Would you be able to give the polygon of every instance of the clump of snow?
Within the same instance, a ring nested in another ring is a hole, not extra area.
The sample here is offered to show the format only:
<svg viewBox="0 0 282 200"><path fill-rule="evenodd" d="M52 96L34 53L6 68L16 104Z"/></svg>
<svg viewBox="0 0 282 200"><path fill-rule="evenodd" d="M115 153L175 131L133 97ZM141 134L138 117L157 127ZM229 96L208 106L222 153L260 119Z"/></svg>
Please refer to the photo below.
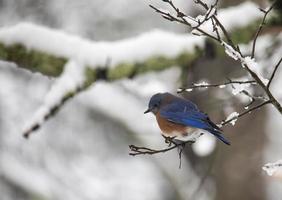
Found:
<svg viewBox="0 0 282 200"><path fill-rule="evenodd" d="M233 112L229 115L228 116L225 121L226 121L230 120L232 121L228 122L234 126L238 118L239 114L238 112ZM232 119L234 120L231 120L231 119Z"/></svg>
<svg viewBox="0 0 282 200"><path fill-rule="evenodd" d="M222 84L224 85L220 85L217 87L221 88L221 89L226 87L226 85Z"/></svg>
<svg viewBox="0 0 282 200"><path fill-rule="evenodd" d="M185 90L185 91L190 92L194 91L193 90L193 88L188 88L186 89Z"/></svg>
<svg viewBox="0 0 282 200"><path fill-rule="evenodd" d="M237 59L242 60L240 59L241 57L241 56L238 51L237 51L231 47L231 46L226 43L227 42L222 41L221 45L225 48L225 50L226 54L235 60L239 60Z"/></svg>
<svg viewBox="0 0 282 200"><path fill-rule="evenodd" d="M281 170L282 168L282 160L279 160L273 163L269 163L265 164L262 168L269 176L271 176L279 170Z"/></svg>
<svg viewBox="0 0 282 200"><path fill-rule="evenodd" d="M250 84L236 84L232 85L232 94L235 95L239 94L240 93L250 86Z"/></svg>
<svg viewBox="0 0 282 200"><path fill-rule="evenodd" d="M78 87L81 87L85 80L85 75L84 73L85 67L79 63L73 60L71 60L64 66L64 71L61 76L57 79L48 93L44 99L44 101L42 105L37 111L34 115L32 119L28 121L28 122L25 126L24 125L23 132L25 132L29 130L36 124L40 125L44 122L46 115L48 115L54 107L58 105L67 93L75 91Z"/></svg>
<svg viewBox="0 0 282 200"><path fill-rule="evenodd" d="M201 81L203 82L197 83L192 84L197 87L200 87L209 85L209 83L205 81Z"/></svg>
<svg viewBox="0 0 282 200"><path fill-rule="evenodd" d="M192 149L198 156L202 156L202 157L210 155L214 150L216 145L216 138L210 134L208 133L198 138L197 142L196 142L192 145Z"/></svg>

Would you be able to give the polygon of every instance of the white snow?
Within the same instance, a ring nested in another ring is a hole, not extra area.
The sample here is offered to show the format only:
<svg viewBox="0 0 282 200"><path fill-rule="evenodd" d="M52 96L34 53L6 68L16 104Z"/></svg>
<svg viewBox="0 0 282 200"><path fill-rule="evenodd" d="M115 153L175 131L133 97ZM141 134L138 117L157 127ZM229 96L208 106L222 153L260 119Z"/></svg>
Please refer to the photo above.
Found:
<svg viewBox="0 0 282 200"><path fill-rule="evenodd" d="M227 30L228 31L235 28L245 26L249 24L255 20L260 18L262 17L261 13L258 8L258 7L259 6L254 3L248 1L243 3L236 6L230 7L223 9L219 9L217 15L217 17ZM198 16L194 18L190 16L185 17L185 20L189 23L190 23L192 27L195 27L199 25L199 21L202 22L205 17L204 15L198 15ZM213 33L213 26L210 20L209 20L200 25L201 29L212 34L212 35L216 35L216 33ZM213 8L210 12L208 17L215 14L215 8ZM222 34L222 32L219 33Z"/></svg>
<svg viewBox="0 0 282 200"><path fill-rule="evenodd" d="M273 163L268 163L263 166L262 169L270 176L274 175L277 171L281 171L282 169L282 160L279 160Z"/></svg>
<svg viewBox="0 0 282 200"><path fill-rule="evenodd" d="M267 85L269 80L263 77L262 73L263 67L256 62L254 58L252 58L249 56L246 57L245 56L242 62L242 64L246 64L253 72L257 74L260 79L261 79L265 86L266 85Z"/></svg>
<svg viewBox="0 0 282 200"><path fill-rule="evenodd" d="M231 124L234 126L238 118L237 118L239 114L238 112L232 112L230 115L229 114L225 120L226 121L233 119L234 120L230 121L230 125Z"/></svg>
<svg viewBox="0 0 282 200"><path fill-rule="evenodd" d="M203 82L195 83L193 84L194 86L199 87L205 86L209 85L209 83L205 81L201 81Z"/></svg>
<svg viewBox="0 0 282 200"><path fill-rule="evenodd" d="M207 14L207 18L209 18L216 14L216 9L214 6L213 8L209 8L209 10L207 12L208 16Z"/></svg>
<svg viewBox="0 0 282 200"><path fill-rule="evenodd" d="M238 51L237 51L232 47L228 44L225 42L223 40L221 44L225 49L226 54L235 60L239 60L237 59L241 60L241 56Z"/></svg>
<svg viewBox="0 0 282 200"><path fill-rule="evenodd" d="M187 16L183 17L186 22L190 24L192 28L197 27L199 25L199 21L197 19L190 16Z"/></svg>
<svg viewBox="0 0 282 200"><path fill-rule="evenodd" d="M218 18L222 23L225 27L228 30L232 29L236 27L242 27L247 25L257 19L262 17L262 15L260 11L259 10L259 6L253 2L247 1L237 6L229 7L225 9L218 10Z"/></svg>
<svg viewBox="0 0 282 200"><path fill-rule="evenodd" d="M59 102L63 99L66 94L74 91L79 87L81 87L84 82L85 78L84 74L85 70L84 69L86 65L82 65L75 61L71 60L64 66L64 71L61 76L57 79L44 99L43 103L40 107L35 113L32 119L30 119L24 127L23 132L30 130L30 128L36 124L40 125L44 122L45 118L45 117L54 107L58 105Z"/></svg>
<svg viewBox="0 0 282 200"><path fill-rule="evenodd" d="M21 44L29 49L33 49L45 52L49 54L70 59L78 60L91 67L104 66L107 60L110 59L111 66L124 62L136 62L143 61L150 57L158 55L158 56L173 57L184 51L192 51L196 45L202 47L204 42L203 38L196 38L192 35L171 33L159 30L154 30L132 38L111 42L95 42L62 32L62 31L28 23L22 23L17 25L9 27L4 27L0 29L0 41L8 45L17 44Z"/></svg>
<svg viewBox="0 0 282 200"><path fill-rule="evenodd" d="M233 84L232 87L232 94L235 95L239 94L240 93L250 86L250 84Z"/></svg>
<svg viewBox="0 0 282 200"><path fill-rule="evenodd" d="M227 9L219 9L217 15L217 17L226 29L228 31L230 31L235 28L239 27L243 27L249 24L255 20L260 18L262 17L261 13L258 8L258 5L249 1L247 1L243 3L236 6L225 8ZM213 26L210 20L202 25L201 24L201 29L210 33L214 32L213 31ZM214 36L216 36L216 33L213 33ZM222 35L222 32L219 33ZM213 10L211 13L212 14Z"/></svg>

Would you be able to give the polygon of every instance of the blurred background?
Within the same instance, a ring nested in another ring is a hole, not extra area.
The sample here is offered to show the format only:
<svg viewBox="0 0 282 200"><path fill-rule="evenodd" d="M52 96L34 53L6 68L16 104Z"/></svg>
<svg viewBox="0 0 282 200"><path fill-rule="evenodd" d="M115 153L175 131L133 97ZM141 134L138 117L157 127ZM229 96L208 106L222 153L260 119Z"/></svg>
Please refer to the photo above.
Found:
<svg viewBox="0 0 282 200"><path fill-rule="evenodd" d="M131 79L125 79L109 83L99 82L77 96L64 106L55 117L50 120L27 141L21 136L21 128L40 105L51 86L54 82L54 78L16 67L10 63L0 62L0 200L91 200L95 199L106 200L114 199L133 200L238 200L263 199L280 200L282 195L282 181L280 176L268 177L261 167L266 163L275 161L282 158L281 116L271 105L238 120L235 126L227 125L224 129L225 135L233 145L227 146L207 136L192 147L186 146L182 161L182 169L178 168L179 162L177 150L151 156L129 156L129 144L160 148L165 146L153 116L143 114L150 96L155 93L167 91L175 93L178 87L187 87L193 83L203 81L214 83L224 82L227 78L239 78L247 76L237 62L224 55L223 50L211 41L207 40L201 56L184 68L175 66L158 72L149 72ZM0 27L10 26L23 22L29 22L56 29L94 41L113 41L127 39L158 28L170 32L187 33L187 27L166 21L148 7L149 2L164 8L163 1L134 0L79 0L0 0ZM247 101L227 91L216 88L207 90L199 90L181 95L196 102L215 122L219 122L233 111L241 112ZM281 54L281 11L277 7L276 14L270 17L269 24L262 33L271 39L259 49L268 51L260 53L259 57L273 63L273 52ZM248 26L232 32L232 36L237 43L247 46L254 34L259 21L255 21ZM190 0L175 0L175 4L193 17L202 11ZM247 2L243 0L220 0L220 8L226 8ZM273 83L273 93L280 91L282 81L276 78ZM267 0L255 0L256 5L263 7L270 4ZM272 65L264 69L266 75L270 73ZM256 95L261 92L255 88ZM282 75L279 70L277 77ZM274 40L278 35L280 39Z"/></svg>

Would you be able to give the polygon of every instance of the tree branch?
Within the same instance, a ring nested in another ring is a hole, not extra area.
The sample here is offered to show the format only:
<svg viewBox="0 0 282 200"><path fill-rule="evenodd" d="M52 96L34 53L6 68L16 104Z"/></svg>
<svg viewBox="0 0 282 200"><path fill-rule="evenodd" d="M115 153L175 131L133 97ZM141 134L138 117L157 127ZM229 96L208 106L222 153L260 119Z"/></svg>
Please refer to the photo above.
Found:
<svg viewBox="0 0 282 200"><path fill-rule="evenodd" d="M179 143L174 142L174 137L167 137L163 136L165 139L165 143L169 143L169 146L167 148L159 149L158 150L145 147L141 147L133 145L129 145L129 147L131 151L129 154L129 155L134 156L139 155L143 155L147 154L151 155L160 153L164 153L168 151L172 150L176 148L185 146L186 144L190 144L190 145L194 143L194 141L177 142ZM183 152L178 152L181 153Z"/></svg>
<svg viewBox="0 0 282 200"><path fill-rule="evenodd" d="M266 10L260 9L260 12L261 10L264 14L263 18L260 24L254 37L253 42L252 49L251 58L254 58L256 45L257 39L262 29L265 24L265 22L266 18L269 13L273 8L275 3L277 2L275 0L270 7Z"/></svg>
<svg viewBox="0 0 282 200"><path fill-rule="evenodd" d="M177 91L177 93L181 93L185 91L188 91L189 92L193 90L193 89L206 88L215 88L213 87L223 88L227 86L227 85L238 84L256 84L256 81L252 80L244 81L235 81L229 80L228 82L217 84L212 84L202 83L196 84L194 83L192 87L186 88L179 88Z"/></svg>
<svg viewBox="0 0 282 200"><path fill-rule="evenodd" d="M272 72L271 76L267 85L267 89L269 89L271 83L276 73L276 72L282 61L282 56L274 68L273 72Z"/></svg>
<svg viewBox="0 0 282 200"><path fill-rule="evenodd" d="M239 114L239 115L227 120L223 120L220 124L222 126L223 126L233 121L234 120L235 120L247 114L249 114L253 111L258 109L270 103L273 103L271 102L273 101L270 100L266 101L262 103L247 110Z"/></svg>
<svg viewBox="0 0 282 200"><path fill-rule="evenodd" d="M215 15L212 15L211 18L205 18L206 21L211 20L213 27L213 31L215 31L217 35L217 38L208 33L204 32L204 35L220 43L229 52L225 52L229 54L234 53L234 55L230 56L237 60L241 60L240 61L242 65L248 72L254 80L250 81L236 81L238 82L231 81L221 84L195 84L189 88L179 88L178 93L185 91L191 91L196 88L201 88L224 87L230 84L257 84L264 90L267 95L269 99L227 120L223 120L220 124L221 127L231 122L264 106L271 103L275 106L278 111L282 114L282 108L279 102L273 96L269 89L270 84L282 60L282 57L275 67L269 82L266 86L261 79L250 67L243 56L238 45L236 47L234 44L226 29L225 28ZM154 154L166 152L176 148L180 146L180 144L175 144L171 147L165 148L166 149L156 150L144 147L137 147L133 145L130 145L131 155ZM177 12L177 17L175 17L167 13L161 11L157 8L153 7L154 10L163 14L165 18L171 21L177 21L181 23L185 24L193 28L183 17L186 16L173 4L171 0L162 0L165 2L169 3L173 9ZM263 11L265 14L261 24L259 27L253 42L252 55L251 59L254 57L256 41L258 36L261 31L263 25L264 25L267 14L272 10L273 4L267 11ZM248 106L254 103L255 99L266 99L264 98L257 98L251 95L247 91L243 91L243 93L251 98L251 102ZM204 9L209 10L209 6L201 0L194 0L195 3L201 5ZM218 27L220 28L227 40L227 44L221 39L218 31ZM201 31L197 25L196 30ZM179 16L182 20L177 19ZM217 0L215 4L217 6ZM230 45L231 47L227 46Z"/></svg>

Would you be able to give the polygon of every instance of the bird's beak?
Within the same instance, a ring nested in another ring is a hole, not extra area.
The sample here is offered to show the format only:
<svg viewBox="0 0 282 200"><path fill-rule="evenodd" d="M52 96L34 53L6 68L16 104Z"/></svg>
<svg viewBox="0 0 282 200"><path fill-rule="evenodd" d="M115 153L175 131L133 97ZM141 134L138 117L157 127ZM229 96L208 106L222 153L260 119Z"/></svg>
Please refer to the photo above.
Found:
<svg viewBox="0 0 282 200"><path fill-rule="evenodd" d="M151 112L151 109L149 108L143 113L145 114Z"/></svg>

